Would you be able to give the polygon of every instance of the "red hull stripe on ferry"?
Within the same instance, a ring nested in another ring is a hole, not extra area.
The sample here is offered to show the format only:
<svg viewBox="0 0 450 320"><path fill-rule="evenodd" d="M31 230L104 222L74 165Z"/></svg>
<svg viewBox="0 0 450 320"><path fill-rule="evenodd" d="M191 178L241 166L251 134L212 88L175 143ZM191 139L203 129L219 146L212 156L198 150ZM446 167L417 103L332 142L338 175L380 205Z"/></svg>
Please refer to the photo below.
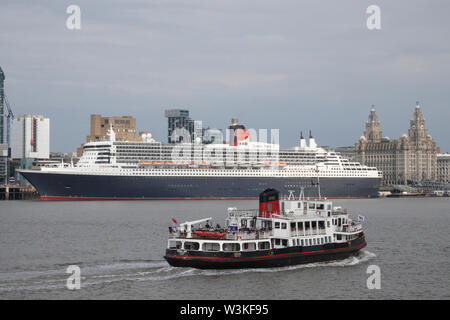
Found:
<svg viewBox="0 0 450 320"><path fill-rule="evenodd" d="M282 253L278 254L262 256L248 257L242 257L238 258L232 257L227 258L223 257L209 257L195 256L173 255L169 254L165 255L168 257L179 258L184 258L205 259L228 260L237 260L250 259L267 258L271 257L287 255L306 254L323 252L340 250L355 249L363 247L367 244L364 241L364 243L356 246L343 248L320 250L305 252L304 252Z"/></svg>

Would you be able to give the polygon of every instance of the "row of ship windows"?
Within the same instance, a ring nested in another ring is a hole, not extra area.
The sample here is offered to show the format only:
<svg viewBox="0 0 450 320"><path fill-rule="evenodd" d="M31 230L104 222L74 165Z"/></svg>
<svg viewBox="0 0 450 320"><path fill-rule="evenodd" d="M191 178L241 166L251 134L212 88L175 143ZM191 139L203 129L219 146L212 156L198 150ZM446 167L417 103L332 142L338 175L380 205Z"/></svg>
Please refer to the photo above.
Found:
<svg viewBox="0 0 450 320"><path fill-rule="evenodd" d="M205 242L201 244L202 251L221 251L230 252L247 251L266 250L270 249L270 243L267 241L261 241L259 242L243 242L241 247L241 243L213 243ZM321 245L332 242L331 236L303 239L298 238L290 240L289 246L308 246ZM183 249L191 251L200 251L200 243L193 241L187 241L183 243L180 241L169 241L169 249L181 249L183 245ZM288 239L281 239L275 238L273 244L277 247L281 246L288 247Z"/></svg>
<svg viewBox="0 0 450 320"><path fill-rule="evenodd" d="M191 171L183 173L177 172L178 171L160 170L153 170L153 173L161 173L161 172L169 174L176 176L187 176L190 174L196 173L198 171ZM332 174L328 175L326 174L322 174L321 177L334 177L338 176L343 177L357 177L361 175L353 174ZM122 169L118 171L122 173L132 172L135 173L134 174L143 176L148 174L150 170L145 170L145 172L137 171L139 172L133 172L134 170L130 169ZM222 176L236 176L236 173L222 172L219 173ZM271 173L271 176L277 176L284 177L287 176L279 173L270 172L270 171L266 173ZM299 177L296 175L292 175L292 177ZM203 175L208 176L207 172ZM109 163L107 162L101 162L107 164ZM304 176L309 178L309 175ZM243 177L246 174L242 174Z"/></svg>
<svg viewBox="0 0 450 320"><path fill-rule="evenodd" d="M299 238L293 239L292 240L291 246L308 246L319 245L329 243L331 243L331 236L328 236L324 237L317 238L301 239ZM275 245L281 245L280 240L282 239L275 239Z"/></svg>

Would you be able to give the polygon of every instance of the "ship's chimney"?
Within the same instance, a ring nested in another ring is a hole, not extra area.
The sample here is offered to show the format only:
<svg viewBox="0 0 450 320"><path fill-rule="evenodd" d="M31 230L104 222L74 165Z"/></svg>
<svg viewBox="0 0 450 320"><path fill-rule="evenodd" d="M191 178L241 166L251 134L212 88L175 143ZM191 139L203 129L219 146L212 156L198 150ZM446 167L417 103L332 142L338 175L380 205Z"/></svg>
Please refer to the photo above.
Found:
<svg viewBox="0 0 450 320"><path fill-rule="evenodd" d="M229 143L230 146L237 146L239 141L245 139L246 136L250 136L247 130L245 130L245 126L243 125L238 124L238 118L232 118L232 121L230 126L228 127Z"/></svg>
<svg viewBox="0 0 450 320"><path fill-rule="evenodd" d="M306 141L303 136L302 132L301 130L300 144L300 148L306 148Z"/></svg>
<svg viewBox="0 0 450 320"><path fill-rule="evenodd" d="M309 132L309 147L313 149L315 149L317 146L316 142L315 141L315 140L312 135L311 130Z"/></svg>
<svg viewBox="0 0 450 320"><path fill-rule="evenodd" d="M270 217L274 214L278 215L280 214L279 193L276 189L273 189L269 188L262 192L259 196L259 217Z"/></svg>

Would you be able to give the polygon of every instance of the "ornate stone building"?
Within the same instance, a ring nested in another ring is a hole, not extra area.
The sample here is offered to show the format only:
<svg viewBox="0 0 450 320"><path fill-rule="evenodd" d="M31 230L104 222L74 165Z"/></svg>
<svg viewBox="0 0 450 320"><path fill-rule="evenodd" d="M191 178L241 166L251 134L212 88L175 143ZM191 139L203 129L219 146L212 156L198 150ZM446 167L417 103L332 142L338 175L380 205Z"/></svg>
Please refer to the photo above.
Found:
<svg viewBox="0 0 450 320"><path fill-rule="evenodd" d="M438 176L437 180L442 183L450 183L450 153L445 153L443 154L438 154L437 157L437 172Z"/></svg>
<svg viewBox="0 0 450 320"><path fill-rule="evenodd" d="M406 184L410 182L429 181L433 181L437 180L437 154L439 150L426 128L424 119L418 103L413 114L413 119L410 120L410 127L408 131L408 135L404 134L397 140L392 140L387 137L382 137L382 132L380 126L380 122L372 105L364 134L360 138L355 145L355 156L357 161L364 165L377 167L378 169L383 171L383 183L387 185L400 184Z"/></svg>

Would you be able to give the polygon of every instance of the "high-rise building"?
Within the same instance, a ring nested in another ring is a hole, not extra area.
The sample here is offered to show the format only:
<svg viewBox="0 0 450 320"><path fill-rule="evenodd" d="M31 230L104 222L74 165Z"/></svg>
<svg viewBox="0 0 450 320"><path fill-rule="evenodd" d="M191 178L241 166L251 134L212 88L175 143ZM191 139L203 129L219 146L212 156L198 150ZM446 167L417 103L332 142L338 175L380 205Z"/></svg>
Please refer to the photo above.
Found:
<svg viewBox="0 0 450 320"><path fill-rule="evenodd" d="M4 84L5 76L3 71L1 67L0 68L0 144L7 143L5 137L5 103L4 88Z"/></svg>
<svg viewBox="0 0 450 320"><path fill-rule="evenodd" d="M33 159L48 159L50 151L50 120L40 115L31 115L22 115L11 121L11 158L16 159L32 158Z"/></svg>
<svg viewBox="0 0 450 320"><path fill-rule="evenodd" d="M103 117L98 114L92 114L90 122L90 135L86 137L86 142L99 141L107 140L108 138L107 134L111 124L116 135L116 140L121 141L141 141L142 139L140 135L136 134L136 119L130 116L114 117Z"/></svg>
<svg viewBox="0 0 450 320"><path fill-rule="evenodd" d="M8 177L7 178L8 172L7 168L8 166L8 147L6 144L4 122L5 124L4 117L5 112L4 107L4 84L5 76L1 67L0 68L0 184L6 184Z"/></svg>
<svg viewBox="0 0 450 320"><path fill-rule="evenodd" d="M410 127L408 131L408 135L404 134L397 140L392 140L387 137L382 137L382 133L380 127L380 123L373 107L370 112L365 131L355 145L355 156L357 161L364 165L376 167L383 172L383 183L388 185L399 184L404 184L425 181L433 181L437 180L437 154L439 149L428 132L425 125L425 120L421 111L418 102L412 118L410 121Z"/></svg>
<svg viewBox="0 0 450 320"><path fill-rule="evenodd" d="M169 110L165 110L165 115L168 119L168 143L193 142L196 137L196 131L199 132L198 123L195 126L195 121L190 118L188 110L176 109L171 109Z"/></svg>
<svg viewBox="0 0 450 320"><path fill-rule="evenodd" d="M8 180L8 145L6 144L0 144L0 185L5 184L7 184Z"/></svg>
<svg viewBox="0 0 450 320"><path fill-rule="evenodd" d="M112 117L103 117L98 114L92 114L90 117L90 135L86 137L86 142L91 142L108 140L108 131L111 125L115 133L116 141L142 141L141 135L136 133L136 119L130 116ZM81 156L83 151L83 145L77 149L77 156Z"/></svg>

